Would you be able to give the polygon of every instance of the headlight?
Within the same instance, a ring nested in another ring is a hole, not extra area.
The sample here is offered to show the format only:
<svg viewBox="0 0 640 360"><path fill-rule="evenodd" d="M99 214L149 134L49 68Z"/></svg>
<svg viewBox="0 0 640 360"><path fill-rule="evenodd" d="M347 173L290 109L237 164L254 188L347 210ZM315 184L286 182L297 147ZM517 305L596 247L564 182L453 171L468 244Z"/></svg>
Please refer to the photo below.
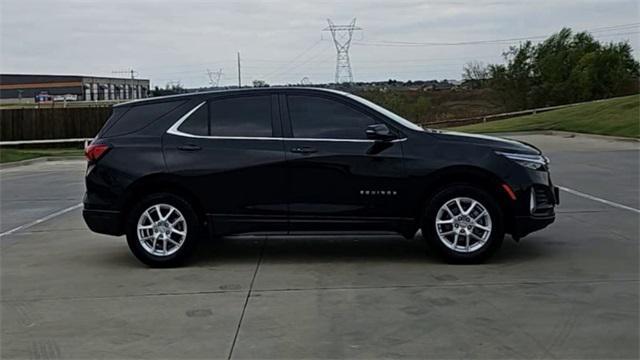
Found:
<svg viewBox="0 0 640 360"><path fill-rule="evenodd" d="M532 155L526 154L512 153L500 152L496 151L496 154L503 156L521 165L530 169L537 170L546 170L550 161L547 157L540 155Z"/></svg>

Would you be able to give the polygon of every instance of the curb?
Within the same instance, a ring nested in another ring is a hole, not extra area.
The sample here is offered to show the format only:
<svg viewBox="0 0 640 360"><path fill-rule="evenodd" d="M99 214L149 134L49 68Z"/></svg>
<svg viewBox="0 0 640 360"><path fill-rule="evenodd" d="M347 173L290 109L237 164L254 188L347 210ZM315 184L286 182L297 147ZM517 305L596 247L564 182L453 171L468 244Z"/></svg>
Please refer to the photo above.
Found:
<svg viewBox="0 0 640 360"><path fill-rule="evenodd" d="M613 136L583 133L572 132L555 130L533 130L531 131L503 132L489 132L483 134L490 135L498 136L527 135L546 135L568 137L581 137L604 140L617 141L640 143L640 139L634 138Z"/></svg>
<svg viewBox="0 0 640 360"><path fill-rule="evenodd" d="M85 158L82 156L48 156L46 157L41 157L30 159L12 162L4 163L0 163L0 169L10 168L35 164L43 162L54 161L80 160L82 160Z"/></svg>

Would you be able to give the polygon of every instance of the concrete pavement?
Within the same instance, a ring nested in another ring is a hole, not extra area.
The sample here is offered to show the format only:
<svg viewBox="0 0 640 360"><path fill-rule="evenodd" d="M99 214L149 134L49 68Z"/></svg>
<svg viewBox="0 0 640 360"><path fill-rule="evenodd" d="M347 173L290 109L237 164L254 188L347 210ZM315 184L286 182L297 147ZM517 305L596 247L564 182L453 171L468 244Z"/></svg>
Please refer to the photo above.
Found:
<svg viewBox="0 0 640 360"><path fill-rule="evenodd" d="M0 234L18 226L43 217L61 209L80 203L82 199L84 188L84 180L83 176L86 166L86 162L81 160L75 161L61 161L41 162L25 166L6 168L0 170Z"/></svg>

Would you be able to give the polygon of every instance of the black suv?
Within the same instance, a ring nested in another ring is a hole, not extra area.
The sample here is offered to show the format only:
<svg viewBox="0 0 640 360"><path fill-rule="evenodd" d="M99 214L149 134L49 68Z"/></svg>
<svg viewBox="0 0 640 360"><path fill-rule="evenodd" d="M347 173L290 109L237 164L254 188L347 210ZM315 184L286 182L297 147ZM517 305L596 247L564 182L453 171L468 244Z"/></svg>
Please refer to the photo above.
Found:
<svg viewBox="0 0 640 360"><path fill-rule="evenodd" d="M151 266L173 266L183 262L205 236L248 233L281 234L354 232L359 233L397 232L410 239L419 228L432 249L454 262L476 262L484 259L499 247L506 232L518 239L555 221L554 205L558 203L558 191L551 183L547 160L536 147L520 142L490 137L424 129L369 101L345 92L308 88L265 88L259 89L208 92L148 99L114 106L112 114L86 151L88 162L83 216L91 231L112 235L126 235L129 246L138 259Z"/></svg>

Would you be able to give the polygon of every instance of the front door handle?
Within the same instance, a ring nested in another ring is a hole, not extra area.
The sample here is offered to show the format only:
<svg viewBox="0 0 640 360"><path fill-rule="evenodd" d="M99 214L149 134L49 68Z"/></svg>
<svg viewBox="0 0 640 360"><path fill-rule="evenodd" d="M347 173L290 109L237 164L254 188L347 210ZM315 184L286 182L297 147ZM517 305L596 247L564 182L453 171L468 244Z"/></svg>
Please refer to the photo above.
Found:
<svg viewBox="0 0 640 360"><path fill-rule="evenodd" d="M193 144L187 144L179 146L178 145L178 149L182 151L198 151L202 149L200 146Z"/></svg>
<svg viewBox="0 0 640 360"><path fill-rule="evenodd" d="M295 147L291 149L291 152L296 153L308 154L317 152L317 149L307 146L301 146L299 147Z"/></svg>

